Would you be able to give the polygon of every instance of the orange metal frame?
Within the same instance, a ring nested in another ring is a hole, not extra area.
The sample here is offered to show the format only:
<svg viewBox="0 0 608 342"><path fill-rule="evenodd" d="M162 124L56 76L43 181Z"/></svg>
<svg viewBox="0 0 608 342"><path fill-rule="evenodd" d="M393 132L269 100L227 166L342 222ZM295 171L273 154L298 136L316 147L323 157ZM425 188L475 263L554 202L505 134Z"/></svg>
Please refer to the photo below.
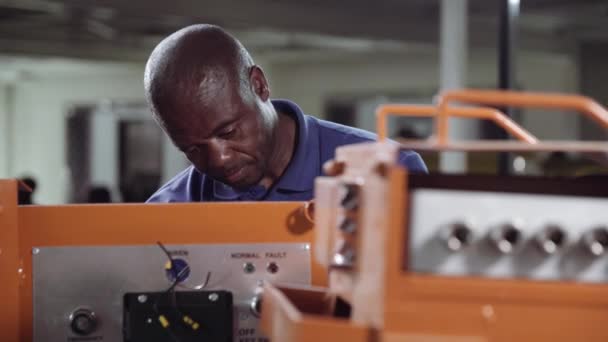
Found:
<svg viewBox="0 0 608 342"><path fill-rule="evenodd" d="M389 115L406 116L431 117L435 119L434 132L432 139L424 141L410 140L402 141L405 147L417 150L512 151L568 151L589 152L608 151L608 145L605 141L587 142L540 141L534 136L497 109L485 107L459 107L449 106L453 102L482 105L524 107L531 108L542 108L564 110L574 110L590 118L603 128L608 130L608 111L592 99L583 96L545 93L531 93L511 91L481 90L456 90L440 94L437 106L409 105L402 105L392 104L379 106L376 112L377 122L376 128L380 139L387 139L387 119ZM492 141L454 141L449 138L449 117L454 117L489 120L501 127L518 140L518 142Z"/></svg>
<svg viewBox="0 0 608 342"><path fill-rule="evenodd" d="M2 286L2 308L0 312L0 335L3 342L32 341L32 248L47 246L73 246L154 244L158 241L168 244L251 243L290 242L313 242L312 223L306 217L304 210L305 203L295 202L273 203L239 203L236 213L234 205L223 203L191 204L106 205L26 206L17 206L17 181L0 181L0 282ZM326 271L313 261L312 283L316 285L327 285Z"/></svg>
<svg viewBox="0 0 608 342"><path fill-rule="evenodd" d="M442 341L563 340L608 341L608 330L602 329L608 321L608 286L570 283L435 277L410 273L403 267L407 249L407 171L391 164L399 148L392 144L379 143L340 147L337 151L333 177L317 178L314 206L296 202L274 203L239 203L237 212L234 204L211 203L201 204L131 205L17 206L17 181L0 181L0 281L3 286L0 324L2 341L32 341L32 248L45 246L154 244L158 240L168 244L206 243L310 242L314 244L313 285L329 287L289 288L267 285L262 308L262 328L276 341L407 341L411 340ZM483 91L445 93L438 107L382 107L377 123L385 128L388 113L416 114L439 117L435 141L419 145L439 149L455 148L448 140L447 116L493 119L529 148L567 147L575 150L574 144L544 145L495 109L447 107L449 101L470 102L494 105L527 105L581 110L608 128L607 112L595 103L579 97ZM357 245L357 260L354 269L327 271L335 242L342 238L336 227L337 218L336 203L338 185L345 181L361 184L360 231L351 241ZM352 315L350 320L331 316L338 295L352 304ZM608 151L605 142L581 147L581 150ZM316 218L315 230L310 220L312 214ZM489 146L493 148L511 147L504 144ZM488 145L483 141L470 148ZM386 138L386 129L379 134Z"/></svg>
<svg viewBox="0 0 608 342"><path fill-rule="evenodd" d="M367 217L367 223L359 222L356 264L351 270L334 269L330 271L330 287L325 289L290 288L267 284L262 311L262 328L274 341L309 342L324 341L389 342L425 341L608 341L608 331L602 328L608 323L608 286L604 284L586 284L571 282L544 282L513 279L504 280L470 277L443 277L413 273L407 270L408 240L408 209L407 171L395 166L384 170L385 184L368 181L375 176L364 173L358 174L363 188L359 217ZM333 196L321 196L316 202L317 235L329 236L330 242L316 240L316 249L322 243L331 249L341 237L336 224L328 225L327 222L339 222L329 200ZM351 160L347 156L345 173L333 179L319 180L317 184L320 193L345 180L352 179L354 174L348 170L351 163L360 164L360 160ZM333 304L338 296L353 305L350 319L332 317ZM331 254L320 251L314 255L323 266L331 264ZM373 196L378 191L387 191L383 201L379 201ZM363 148L360 155L369 157Z"/></svg>
<svg viewBox="0 0 608 342"><path fill-rule="evenodd" d="M379 143L374 145L346 146L338 148L335 159L326 165L332 176L317 178L315 189L315 257L320 264L329 268L329 287L325 289L290 288L267 284L262 311L262 328L272 338L278 341L307 342L344 340L361 342L442 341L608 341L608 331L602 328L608 323L608 285L570 282L544 282L513 279L503 280L474 277L443 277L413 273L407 269L408 243L408 183L407 171L395 165L387 165L385 156L396 156L399 147L388 143ZM608 116L603 108L588 99L572 96L484 91L468 91L444 93L439 107L387 105L378 109L377 125L380 138L386 138L386 119L389 114L433 116L444 120L451 116L491 119L516 137L528 150L563 149L608 152L607 143L598 143L581 147L573 143L542 143L498 111L490 108L447 107L447 103L453 100L495 105L526 105L581 110L608 128ZM360 185L360 202L357 215L357 232L346 237L340 229L340 184L354 182ZM448 140L448 126L446 121L439 125L434 141L417 145L441 150L454 147L474 149L512 149L513 145L479 142L468 145L453 145ZM331 268L333 255L344 240L354 245L355 261L351 268ZM334 317L333 312L338 296L352 305L350 318Z"/></svg>

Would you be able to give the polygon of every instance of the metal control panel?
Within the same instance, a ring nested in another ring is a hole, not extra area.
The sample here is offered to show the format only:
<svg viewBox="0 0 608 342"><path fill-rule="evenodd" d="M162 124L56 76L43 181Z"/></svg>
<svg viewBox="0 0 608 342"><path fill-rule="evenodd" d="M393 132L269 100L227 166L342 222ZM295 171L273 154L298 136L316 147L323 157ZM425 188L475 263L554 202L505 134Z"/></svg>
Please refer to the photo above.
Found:
<svg viewBox="0 0 608 342"><path fill-rule="evenodd" d="M156 245L137 246L47 247L33 249L34 341L100 341L115 342L123 340L123 296L128 293L164 291L171 286L173 281L166 271L167 255ZM171 258L189 266L189 272L176 287L176 291L191 291L204 290L213 301L213 290L232 292L234 308L234 342L267 341L258 331L258 323L260 286L266 281L305 285L311 284L311 264L310 245L305 243L280 243L276 244L220 244L198 245L166 245Z"/></svg>
<svg viewBox="0 0 608 342"><path fill-rule="evenodd" d="M589 282L608 282L608 200L604 198L579 196L551 195L434 189L416 189L411 192L409 231L409 254L407 268L411 271L449 276L479 276L497 278L525 278L539 280L551 280Z"/></svg>

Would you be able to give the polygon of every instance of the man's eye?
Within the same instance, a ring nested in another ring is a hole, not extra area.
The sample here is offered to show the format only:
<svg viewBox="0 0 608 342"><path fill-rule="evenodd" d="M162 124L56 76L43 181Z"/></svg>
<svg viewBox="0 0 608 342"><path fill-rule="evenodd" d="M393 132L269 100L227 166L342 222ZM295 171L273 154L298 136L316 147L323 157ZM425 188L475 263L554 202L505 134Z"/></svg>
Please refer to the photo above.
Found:
<svg viewBox="0 0 608 342"><path fill-rule="evenodd" d="M233 128L234 129L229 129L222 132L218 135L220 138L227 139L231 137L235 134L236 130Z"/></svg>

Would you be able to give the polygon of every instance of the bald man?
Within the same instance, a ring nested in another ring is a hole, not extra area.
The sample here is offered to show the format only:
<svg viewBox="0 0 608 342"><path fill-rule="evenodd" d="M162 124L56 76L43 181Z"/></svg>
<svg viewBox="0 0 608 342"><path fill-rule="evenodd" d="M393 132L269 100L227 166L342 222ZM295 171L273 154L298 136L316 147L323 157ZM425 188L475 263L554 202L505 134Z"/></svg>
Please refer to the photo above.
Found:
<svg viewBox="0 0 608 342"><path fill-rule="evenodd" d="M156 120L180 151L184 153L192 165L177 175L154 194L147 202L251 201L301 201L312 199L314 179L322 174L322 163L333 158L336 147L375 140L376 136L369 132L321 120L305 114L295 103L287 100L271 100L270 87L262 69L256 65L250 55L240 42L217 26L207 25L194 25L176 32L165 39L154 49L147 63L144 81L146 96ZM426 172L426 167L419 155L411 151L403 151L398 161L412 172Z"/></svg>

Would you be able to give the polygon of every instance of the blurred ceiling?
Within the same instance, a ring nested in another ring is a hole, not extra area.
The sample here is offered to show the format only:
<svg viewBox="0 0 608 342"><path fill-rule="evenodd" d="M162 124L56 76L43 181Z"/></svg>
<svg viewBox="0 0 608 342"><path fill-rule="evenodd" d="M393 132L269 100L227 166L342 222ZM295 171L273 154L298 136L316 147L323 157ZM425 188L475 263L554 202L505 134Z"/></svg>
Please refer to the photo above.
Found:
<svg viewBox="0 0 608 342"><path fill-rule="evenodd" d="M12 54L38 56L53 56L122 61L143 61L153 47L161 38L186 25L203 22L221 25L236 34L249 49L257 51L300 51L336 49L360 51L397 50L412 46L433 47L438 42L439 0L337 0L331 1L309 0L249 0L245 1L223 0L65 0L0 0L0 54ZM519 44L523 49L556 52L569 51L581 41L608 41L608 0L521 0L521 15L519 25ZM470 43L480 47L495 47L498 25L499 0L470 0Z"/></svg>

